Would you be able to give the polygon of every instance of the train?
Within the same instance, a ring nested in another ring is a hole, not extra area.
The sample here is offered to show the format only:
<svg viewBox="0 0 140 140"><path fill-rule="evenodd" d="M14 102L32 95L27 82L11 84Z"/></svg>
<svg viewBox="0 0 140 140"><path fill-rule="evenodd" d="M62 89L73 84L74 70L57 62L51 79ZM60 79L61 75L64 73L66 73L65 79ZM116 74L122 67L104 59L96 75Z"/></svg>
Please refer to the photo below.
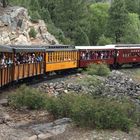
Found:
<svg viewBox="0 0 140 140"><path fill-rule="evenodd" d="M89 67L87 66L94 63L105 63L110 66L116 68L120 67L125 64L130 64L134 65L140 63L140 44L117 44L117 45L95 46L84 46L62 45L34 45L30 46L24 45L0 45L0 89L13 82L25 79L32 77L41 75L52 72L57 72L65 70L83 68Z"/></svg>

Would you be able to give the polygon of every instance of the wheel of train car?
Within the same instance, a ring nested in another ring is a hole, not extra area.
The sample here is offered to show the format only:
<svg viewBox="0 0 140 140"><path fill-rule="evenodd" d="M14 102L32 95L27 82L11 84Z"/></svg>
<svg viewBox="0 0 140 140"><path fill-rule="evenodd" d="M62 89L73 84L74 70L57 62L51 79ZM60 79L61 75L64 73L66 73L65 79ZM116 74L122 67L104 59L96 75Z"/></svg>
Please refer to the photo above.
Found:
<svg viewBox="0 0 140 140"><path fill-rule="evenodd" d="M123 64L119 64L117 63L115 68L118 69L120 69L121 68Z"/></svg>

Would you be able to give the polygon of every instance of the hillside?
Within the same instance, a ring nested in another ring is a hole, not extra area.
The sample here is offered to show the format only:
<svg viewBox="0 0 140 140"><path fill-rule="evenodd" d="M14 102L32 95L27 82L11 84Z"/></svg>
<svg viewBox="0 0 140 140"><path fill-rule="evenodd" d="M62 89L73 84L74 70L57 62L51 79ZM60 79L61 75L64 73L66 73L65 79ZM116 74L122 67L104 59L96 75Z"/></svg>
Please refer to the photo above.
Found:
<svg viewBox="0 0 140 140"><path fill-rule="evenodd" d="M0 44L17 44L29 45L34 44L59 44L59 43L54 36L49 33L46 25L43 20L39 20L36 22L35 23L31 22L30 18L28 15L28 10L22 7L15 6L11 7L9 6L5 8L1 7L0 8ZM35 33L35 38L32 37L33 32L29 37L29 34L30 30L33 30Z"/></svg>

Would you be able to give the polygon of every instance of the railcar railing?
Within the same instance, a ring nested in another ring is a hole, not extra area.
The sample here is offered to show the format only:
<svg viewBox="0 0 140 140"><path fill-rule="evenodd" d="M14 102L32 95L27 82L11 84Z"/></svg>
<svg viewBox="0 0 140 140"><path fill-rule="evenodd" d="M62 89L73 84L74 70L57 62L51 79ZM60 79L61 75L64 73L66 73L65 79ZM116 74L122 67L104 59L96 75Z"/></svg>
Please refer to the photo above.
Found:
<svg viewBox="0 0 140 140"><path fill-rule="evenodd" d="M0 67L0 87L2 87L8 84L13 81L13 65L9 65L5 67Z"/></svg>
<svg viewBox="0 0 140 140"><path fill-rule="evenodd" d="M33 63L29 63L19 64L14 67L14 81L17 80L18 80L34 76L39 75L44 73L44 62L35 62Z"/></svg>

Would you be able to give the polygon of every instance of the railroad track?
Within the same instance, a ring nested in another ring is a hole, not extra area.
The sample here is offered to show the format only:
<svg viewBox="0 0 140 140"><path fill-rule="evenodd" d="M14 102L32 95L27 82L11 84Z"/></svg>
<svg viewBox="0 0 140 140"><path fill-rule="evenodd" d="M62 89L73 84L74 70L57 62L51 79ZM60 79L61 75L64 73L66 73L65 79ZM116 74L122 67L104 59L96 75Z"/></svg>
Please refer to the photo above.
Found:
<svg viewBox="0 0 140 140"><path fill-rule="evenodd" d="M31 78L24 79L10 83L10 84L0 89L0 94L2 94L6 92L10 92L14 90L24 84L28 85L26 86L31 86L35 85L34 86L41 83L46 82L50 82L50 81L62 78L66 78L68 77L76 74L79 73L77 69L73 70L70 70L72 71L68 70L58 73L54 73L56 72L47 74L31 77Z"/></svg>
<svg viewBox="0 0 140 140"><path fill-rule="evenodd" d="M71 69L73 70L67 70L62 72L62 71L59 73L55 73L55 72L47 74L36 76L29 78L20 80L12 83L0 89L0 94L2 94L6 92L10 92L14 90L23 84L26 84L28 86L34 86L35 88L35 85L45 82L50 82L57 79L67 78L68 77L76 74L80 72L76 69ZM126 65L116 70L125 70L139 69L140 67L140 65L135 65L137 66L133 67L130 65ZM115 70L116 69L113 69L111 70Z"/></svg>

